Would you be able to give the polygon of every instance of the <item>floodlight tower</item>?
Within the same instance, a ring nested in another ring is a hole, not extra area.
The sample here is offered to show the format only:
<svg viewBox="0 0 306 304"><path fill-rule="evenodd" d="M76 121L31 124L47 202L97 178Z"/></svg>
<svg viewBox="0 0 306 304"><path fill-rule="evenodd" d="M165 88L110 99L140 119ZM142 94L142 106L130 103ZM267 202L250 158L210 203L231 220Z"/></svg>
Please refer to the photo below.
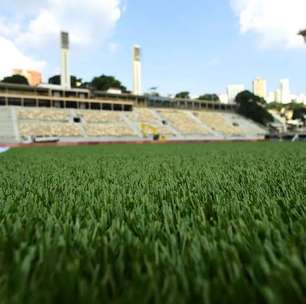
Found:
<svg viewBox="0 0 306 304"><path fill-rule="evenodd" d="M141 47L138 45L134 45L133 50L133 94L136 95L141 95L142 92L141 87Z"/></svg>
<svg viewBox="0 0 306 304"><path fill-rule="evenodd" d="M70 89L71 87L71 80L69 70L69 33L67 32L61 32L61 86L65 89Z"/></svg>

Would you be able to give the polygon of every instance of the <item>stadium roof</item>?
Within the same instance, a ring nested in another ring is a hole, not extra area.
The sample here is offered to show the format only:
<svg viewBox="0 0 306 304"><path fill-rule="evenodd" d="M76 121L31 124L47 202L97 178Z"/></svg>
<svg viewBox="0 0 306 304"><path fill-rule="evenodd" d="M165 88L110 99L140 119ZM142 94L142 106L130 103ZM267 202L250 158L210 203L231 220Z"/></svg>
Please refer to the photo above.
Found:
<svg viewBox="0 0 306 304"><path fill-rule="evenodd" d="M25 90L34 91L32 90L45 91L47 90L47 88L40 87L36 86L32 86L23 84L14 84L10 83L0 82L0 88L20 89Z"/></svg>
<svg viewBox="0 0 306 304"><path fill-rule="evenodd" d="M39 87L42 88L57 90L61 90L77 92L81 92L88 93L89 91L88 89L80 88L75 88L67 89L60 85L50 84L40 84Z"/></svg>

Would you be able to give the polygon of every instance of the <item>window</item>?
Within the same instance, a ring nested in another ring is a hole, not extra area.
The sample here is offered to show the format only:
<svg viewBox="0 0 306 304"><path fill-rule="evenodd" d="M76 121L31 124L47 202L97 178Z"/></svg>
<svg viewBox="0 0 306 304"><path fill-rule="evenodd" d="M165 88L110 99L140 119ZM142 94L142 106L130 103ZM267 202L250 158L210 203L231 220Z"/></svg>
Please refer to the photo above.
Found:
<svg viewBox="0 0 306 304"><path fill-rule="evenodd" d="M13 106L21 106L21 99L17 98L8 98L8 105Z"/></svg>
<svg viewBox="0 0 306 304"><path fill-rule="evenodd" d="M115 104L114 107L114 111L122 111L123 109L123 105L119 104Z"/></svg>
<svg viewBox="0 0 306 304"><path fill-rule="evenodd" d="M77 102L66 101L66 108L71 108L76 109L77 107Z"/></svg>
<svg viewBox="0 0 306 304"><path fill-rule="evenodd" d="M103 110L107 110L111 111L112 109L112 105L110 104L102 104L102 108Z"/></svg>
<svg viewBox="0 0 306 304"><path fill-rule="evenodd" d="M51 105L50 100L39 100L38 106L41 107L50 107Z"/></svg>
<svg viewBox="0 0 306 304"><path fill-rule="evenodd" d="M36 100L34 99L24 99L24 106L27 107L36 107Z"/></svg>
<svg viewBox="0 0 306 304"><path fill-rule="evenodd" d="M99 103L91 103L91 109L96 110L100 110L101 108L101 104Z"/></svg>

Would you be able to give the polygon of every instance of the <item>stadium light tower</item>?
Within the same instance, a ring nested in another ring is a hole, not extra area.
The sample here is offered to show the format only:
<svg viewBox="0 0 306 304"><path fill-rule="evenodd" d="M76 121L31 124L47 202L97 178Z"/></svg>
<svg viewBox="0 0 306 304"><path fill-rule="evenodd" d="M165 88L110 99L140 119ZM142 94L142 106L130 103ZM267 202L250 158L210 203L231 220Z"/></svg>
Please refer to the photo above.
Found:
<svg viewBox="0 0 306 304"><path fill-rule="evenodd" d="M70 89L71 87L71 80L69 70L69 33L65 32L61 32L61 86L65 89Z"/></svg>
<svg viewBox="0 0 306 304"><path fill-rule="evenodd" d="M141 95L142 91L141 90L141 49L139 45L134 45L133 50L133 94L136 95Z"/></svg>

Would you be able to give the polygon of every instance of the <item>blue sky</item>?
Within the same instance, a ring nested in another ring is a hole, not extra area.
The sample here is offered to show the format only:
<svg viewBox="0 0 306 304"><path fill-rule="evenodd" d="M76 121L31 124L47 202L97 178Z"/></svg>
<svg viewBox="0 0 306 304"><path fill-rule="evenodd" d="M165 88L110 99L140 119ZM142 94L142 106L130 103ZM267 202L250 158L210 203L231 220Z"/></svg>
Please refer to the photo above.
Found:
<svg viewBox="0 0 306 304"><path fill-rule="evenodd" d="M45 79L59 70L58 32L61 28L69 30L72 36L71 65L71 72L86 80L103 73L117 76L126 86L131 87L131 48L134 43L141 44L143 51L143 91L155 86L164 94L173 94L181 90L188 90L194 95L209 92L223 92L228 84L242 83L251 89L251 81L257 76L261 76L268 80L268 90L275 90L280 78L290 78L292 91L296 93L306 92L306 48L296 34L298 30L306 25L306 0L284 0L281 6L277 0L197 0L191 1L177 0L173 1L157 0L152 1L130 0L121 1L117 0L44 0L37 6L36 0L29 0L26 7L21 0L10 1L3 0L6 8L0 12L0 58L6 57L0 65L4 67L1 75L15 65L28 68L38 68L43 70Z"/></svg>

